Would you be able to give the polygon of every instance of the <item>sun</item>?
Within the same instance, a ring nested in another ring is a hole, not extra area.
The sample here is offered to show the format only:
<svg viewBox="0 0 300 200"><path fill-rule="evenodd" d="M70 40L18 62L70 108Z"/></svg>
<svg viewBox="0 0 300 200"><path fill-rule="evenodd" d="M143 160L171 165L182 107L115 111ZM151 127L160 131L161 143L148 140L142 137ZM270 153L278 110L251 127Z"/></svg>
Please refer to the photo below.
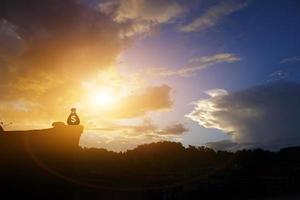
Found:
<svg viewBox="0 0 300 200"><path fill-rule="evenodd" d="M110 106L116 103L117 99L116 93L115 95L112 89L107 88L103 88L101 89L100 89L91 94L90 99L93 106L99 106L103 107Z"/></svg>

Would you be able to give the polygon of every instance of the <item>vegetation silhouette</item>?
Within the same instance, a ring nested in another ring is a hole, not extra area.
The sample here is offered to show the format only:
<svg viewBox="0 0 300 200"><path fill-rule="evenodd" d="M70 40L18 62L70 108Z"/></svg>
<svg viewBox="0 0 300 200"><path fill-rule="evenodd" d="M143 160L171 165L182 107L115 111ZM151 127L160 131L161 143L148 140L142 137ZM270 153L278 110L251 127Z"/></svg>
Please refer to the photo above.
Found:
<svg viewBox="0 0 300 200"><path fill-rule="evenodd" d="M234 199L279 196L300 193L300 147L285 148L276 153L259 149L251 150L243 150L235 152L215 151L206 147L184 146L180 143L166 141L141 145L125 152L113 152L105 149L87 148L81 148L78 144L80 136L83 131L83 126L68 126L61 123L54 123L54 127L50 129L27 131L5 131L0 136L0 173L1 181L0 186L2 194L18 197L36 199L34 198L53 199L90 199L94 198L105 199L190 199L211 198Z"/></svg>

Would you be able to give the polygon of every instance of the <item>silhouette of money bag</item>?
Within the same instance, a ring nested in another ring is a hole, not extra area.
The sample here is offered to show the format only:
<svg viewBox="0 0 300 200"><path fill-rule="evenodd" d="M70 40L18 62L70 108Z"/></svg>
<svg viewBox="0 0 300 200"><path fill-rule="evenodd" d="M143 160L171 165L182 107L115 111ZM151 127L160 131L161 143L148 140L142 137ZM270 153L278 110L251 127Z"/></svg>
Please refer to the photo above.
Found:
<svg viewBox="0 0 300 200"><path fill-rule="evenodd" d="M71 114L69 116L67 120L67 124L70 125L78 125L80 124L80 120L77 114L76 113L76 108L72 108L71 110Z"/></svg>

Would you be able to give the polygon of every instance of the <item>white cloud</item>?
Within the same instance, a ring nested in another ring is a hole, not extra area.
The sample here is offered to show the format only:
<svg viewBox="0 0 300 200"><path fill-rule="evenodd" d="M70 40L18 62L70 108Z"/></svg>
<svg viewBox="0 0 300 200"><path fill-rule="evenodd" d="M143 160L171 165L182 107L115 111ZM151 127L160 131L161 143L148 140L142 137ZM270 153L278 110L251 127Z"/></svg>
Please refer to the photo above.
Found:
<svg viewBox="0 0 300 200"><path fill-rule="evenodd" d="M189 64L181 68L173 70L174 69L167 69L163 68L159 69L151 69L150 74L161 76L175 76L173 75L182 76L188 76L195 72L206 69L207 68L220 63L233 63L242 60L242 58L234 54L228 53L219 53L214 55L201 57L197 57L190 60Z"/></svg>
<svg viewBox="0 0 300 200"><path fill-rule="evenodd" d="M173 0L118 0L110 1L100 2L99 7L101 12L112 16L115 22L125 25L120 37L129 37L137 34L148 33L152 31L152 29L158 25L172 22L176 18L181 15L185 12L185 7Z"/></svg>
<svg viewBox="0 0 300 200"><path fill-rule="evenodd" d="M224 95L228 95L228 92L226 90L222 89L211 89L213 90L208 90L204 92L209 95L211 97L215 97Z"/></svg>
<svg viewBox="0 0 300 200"><path fill-rule="evenodd" d="M300 57L288 57L290 58L286 58L282 59L280 63L282 64L293 63L300 63Z"/></svg>
<svg viewBox="0 0 300 200"><path fill-rule="evenodd" d="M275 146L279 148L288 145L300 145L300 136L299 132L300 128L299 120L300 112L300 85L295 83L283 82L274 82L270 84L258 86L226 95L216 96L198 101L194 110L187 117L207 128L215 128L229 134L232 138L233 142L243 146L254 147L262 147L266 148Z"/></svg>
<svg viewBox="0 0 300 200"><path fill-rule="evenodd" d="M211 7L207 10L200 16L196 18L191 22L181 27L180 26L180 31L185 32L189 32L202 31L204 30L212 27L219 23L223 18L229 15L242 9L248 5L248 1L239 1L233 0L231 1L223 1L220 3Z"/></svg>
<svg viewBox="0 0 300 200"><path fill-rule="evenodd" d="M189 61L192 63L212 63L225 62L232 63L240 60L242 59L233 54L229 53L219 53L214 55L208 56L206 56L194 58Z"/></svg>

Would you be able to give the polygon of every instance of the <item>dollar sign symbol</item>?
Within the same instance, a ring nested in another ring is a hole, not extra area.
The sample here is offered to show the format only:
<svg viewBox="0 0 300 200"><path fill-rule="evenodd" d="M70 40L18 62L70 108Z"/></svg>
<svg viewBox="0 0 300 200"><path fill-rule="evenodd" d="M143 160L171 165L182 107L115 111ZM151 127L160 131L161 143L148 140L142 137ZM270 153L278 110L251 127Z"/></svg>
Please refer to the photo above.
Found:
<svg viewBox="0 0 300 200"><path fill-rule="evenodd" d="M74 123L77 121L76 116L74 115L72 116L71 117L71 122Z"/></svg>

